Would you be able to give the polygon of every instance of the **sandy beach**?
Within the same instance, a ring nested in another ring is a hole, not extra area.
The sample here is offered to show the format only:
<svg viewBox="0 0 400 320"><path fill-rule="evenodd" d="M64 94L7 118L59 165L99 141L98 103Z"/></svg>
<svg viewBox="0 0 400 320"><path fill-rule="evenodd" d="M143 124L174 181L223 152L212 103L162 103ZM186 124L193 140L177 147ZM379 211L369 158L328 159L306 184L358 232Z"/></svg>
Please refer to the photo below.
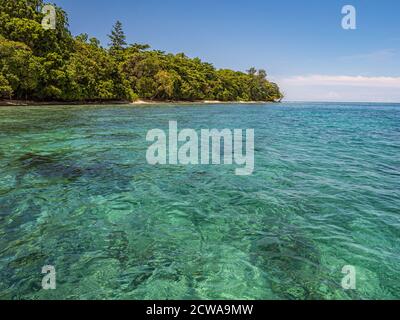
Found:
<svg viewBox="0 0 400 320"><path fill-rule="evenodd" d="M186 105L211 104L266 104L275 103L277 102L263 101L224 101L212 100L190 101L162 101L148 100L124 101L62 101L36 101L14 100L0 100L0 106L35 106L68 105L169 105L173 104Z"/></svg>

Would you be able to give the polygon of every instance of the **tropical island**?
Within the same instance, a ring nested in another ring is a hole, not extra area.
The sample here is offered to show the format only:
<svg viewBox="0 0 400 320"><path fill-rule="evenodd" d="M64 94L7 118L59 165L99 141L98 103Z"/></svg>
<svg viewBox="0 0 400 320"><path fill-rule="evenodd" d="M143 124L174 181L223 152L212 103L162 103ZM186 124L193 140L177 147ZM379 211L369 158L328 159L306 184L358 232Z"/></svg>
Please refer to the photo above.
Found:
<svg viewBox="0 0 400 320"><path fill-rule="evenodd" d="M266 71L250 68L246 73L227 69L217 69L211 64L196 58L189 58L184 53L172 54L157 50L151 50L148 44L127 44L121 21L116 22L109 36L110 42L108 47L104 49L99 40L84 33L74 37L69 30L67 12L56 6L56 22L55 29L44 29L41 23L44 16L40 9L44 6L43 0L0 0L1 11L0 16L0 104L7 104L7 101L28 101L42 103L81 103L116 101L121 102L145 101L186 102L212 101L227 102L279 102L284 97L277 84L268 81Z"/></svg>

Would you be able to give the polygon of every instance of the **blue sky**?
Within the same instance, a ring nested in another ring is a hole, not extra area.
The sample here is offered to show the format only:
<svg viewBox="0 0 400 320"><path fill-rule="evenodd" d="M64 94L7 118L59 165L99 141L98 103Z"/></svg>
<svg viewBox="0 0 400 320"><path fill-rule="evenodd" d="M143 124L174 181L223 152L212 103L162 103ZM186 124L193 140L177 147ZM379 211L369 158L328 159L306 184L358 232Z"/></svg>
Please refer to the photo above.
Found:
<svg viewBox="0 0 400 320"><path fill-rule="evenodd" d="M68 12L71 29L74 35L85 32L100 39L105 46L108 34L114 22L118 19L122 21L129 42L149 43L153 48L175 53L182 52L212 63L217 67L245 70L252 66L266 69L270 77L283 87L287 100L339 101L369 101L400 102L400 1L396 0L273 0L113 0L52 0ZM341 27L342 7L349 4L357 9L357 30L345 30Z"/></svg>

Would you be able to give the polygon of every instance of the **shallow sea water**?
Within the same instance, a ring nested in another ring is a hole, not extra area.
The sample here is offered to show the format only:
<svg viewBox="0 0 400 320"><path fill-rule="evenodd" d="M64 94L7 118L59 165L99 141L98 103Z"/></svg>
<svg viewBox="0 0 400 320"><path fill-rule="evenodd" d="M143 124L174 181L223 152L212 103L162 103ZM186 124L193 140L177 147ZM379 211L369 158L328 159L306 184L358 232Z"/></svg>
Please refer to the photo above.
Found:
<svg viewBox="0 0 400 320"><path fill-rule="evenodd" d="M283 103L275 105L127 106L61 106L0 108L0 299L379 299L400 298L400 105L372 104ZM169 120L177 120L179 128L255 129L255 170L252 176L235 176L235 166L151 166L146 163L147 131L154 128L167 128ZM57 289L48 291L41 289L43 265L54 265L57 272ZM357 290L342 290L342 267L349 264L356 268Z"/></svg>

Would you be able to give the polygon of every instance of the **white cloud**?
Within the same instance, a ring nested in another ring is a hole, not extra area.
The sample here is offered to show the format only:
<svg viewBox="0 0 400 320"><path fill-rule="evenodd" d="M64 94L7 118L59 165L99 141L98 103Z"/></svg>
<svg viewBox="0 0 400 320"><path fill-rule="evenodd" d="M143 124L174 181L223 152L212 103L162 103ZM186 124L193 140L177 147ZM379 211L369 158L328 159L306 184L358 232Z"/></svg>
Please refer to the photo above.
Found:
<svg viewBox="0 0 400 320"><path fill-rule="evenodd" d="M310 75L308 76L297 76L286 78L281 80L282 83L299 86L309 85L324 86L330 86L334 85L345 86L370 87L375 88L379 87L394 88L400 88L400 77L377 77L355 76L339 76L317 75Z"/></svg>
<svg viewBox="0 0 400 320"><path fill-rule="evenodd" d="M333 101L386 102L400 102L400 77L390 77L376 76L372 77L364 76L348 76L340 75L336 76L328 75L306 75L302 76L294 76L285 78L275 79L284 92L287 100L329 101Z"/></svg>

